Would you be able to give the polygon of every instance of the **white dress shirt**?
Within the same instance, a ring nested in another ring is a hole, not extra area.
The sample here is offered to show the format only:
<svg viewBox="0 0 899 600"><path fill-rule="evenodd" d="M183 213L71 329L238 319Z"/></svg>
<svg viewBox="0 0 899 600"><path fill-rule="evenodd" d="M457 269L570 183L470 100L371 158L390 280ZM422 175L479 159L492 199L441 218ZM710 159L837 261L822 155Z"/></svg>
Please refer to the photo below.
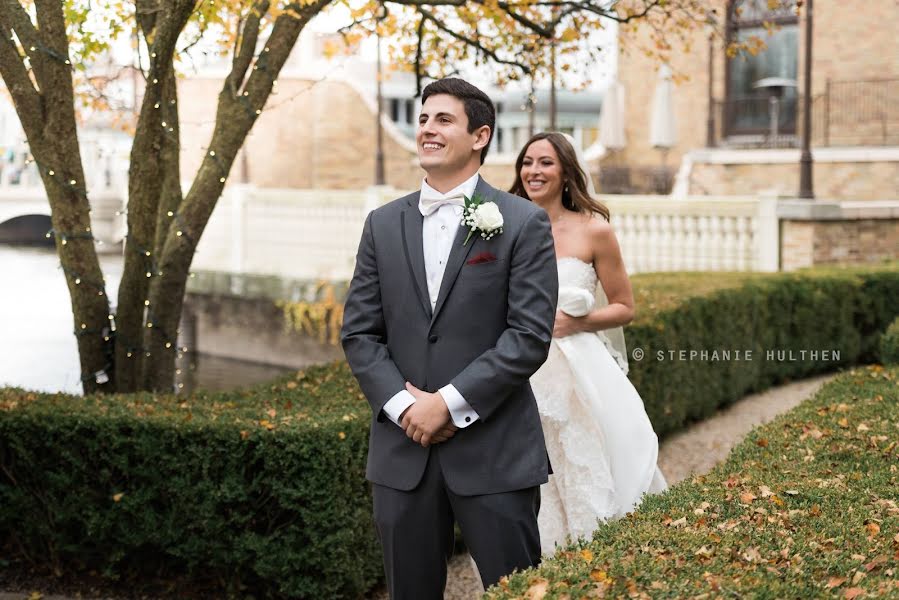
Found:
<svg viewBox="0 0 899 600"><path fill-rule="evenodd" d="M423 251L428 291L432 310L435 308L447 261L461 221L462 205L444 204L428 215L420 199L419 208L423 214ZM447 405L453 423L456 427L464 428L476 421L480 417L451 383L438 390ZM460 197L462 195L471 198L479 179L478 173L445 194L433 189L423 178L420 197L430 201ZM415 402L414 396L404 388L393 396L383 407L384 413L395 423L401 427L400 417L406 409Z"/></svg>

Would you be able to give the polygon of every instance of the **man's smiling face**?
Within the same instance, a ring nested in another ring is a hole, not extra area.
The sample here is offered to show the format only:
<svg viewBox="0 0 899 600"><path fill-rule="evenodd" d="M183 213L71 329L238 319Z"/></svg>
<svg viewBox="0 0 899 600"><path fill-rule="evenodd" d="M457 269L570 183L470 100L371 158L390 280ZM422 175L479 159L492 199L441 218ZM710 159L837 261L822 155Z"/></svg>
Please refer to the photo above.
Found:
<svg viewBox="0 0 899 600"><path fill-rule="evenodd" d="M436 94L428 98L422 107L416 134L416 139L421 167L429 174L443 174L450 173L463 169L474 159L479 161L481 144L478 144L478 131L468 132L469 121L462 100L447 94Z"/></svg>

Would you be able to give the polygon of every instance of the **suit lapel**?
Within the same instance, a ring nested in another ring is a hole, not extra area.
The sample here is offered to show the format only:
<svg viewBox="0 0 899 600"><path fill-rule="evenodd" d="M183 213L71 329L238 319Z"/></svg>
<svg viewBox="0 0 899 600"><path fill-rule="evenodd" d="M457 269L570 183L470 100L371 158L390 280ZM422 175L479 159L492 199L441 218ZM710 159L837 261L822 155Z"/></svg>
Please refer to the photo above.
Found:
<svg viewBox="0 0 899 600"><path fill-rule="evenodd" d="M403 246L410 272L414 281L415 291L429 319L432 315L427 284L423 252L423 236L422 231L423 217L417 207L419 195L415 194L410 201L410 206L401 213Z"/></svg>
<svg viewBox="0 0 899 600"><path fill-rule="evenodd" d="M450 293L462 267L473 248L481 238L477 232L473 234L467 245L463 246L465 239L469 232L469 228L460 224L451 248L435 307L431 320L431 326L435 322L436 318ZM474 193L486 199L484 201L494 201L494 189L480 176Z"/></svg>

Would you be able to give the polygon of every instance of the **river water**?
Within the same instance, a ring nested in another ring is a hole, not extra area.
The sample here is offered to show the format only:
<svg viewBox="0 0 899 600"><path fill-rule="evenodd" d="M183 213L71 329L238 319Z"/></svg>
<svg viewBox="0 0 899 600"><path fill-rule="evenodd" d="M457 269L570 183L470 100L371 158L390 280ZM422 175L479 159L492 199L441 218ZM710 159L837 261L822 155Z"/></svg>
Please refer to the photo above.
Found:
<svg viewBox="0 0 899 600"><path fill-rule="evenodd" d="M0 358L0 386L13 386L39 391L81 393L80 368L68 289L54 249L0 245ZM284 368L206 356L190 355L191 361L182 380L186 391L193 389L227 389L269 380L285 372ZM122 258L117 255L101 255L100 259L106 280L106 289L113 301L117 296L117 290L122 271Z"/></svg>

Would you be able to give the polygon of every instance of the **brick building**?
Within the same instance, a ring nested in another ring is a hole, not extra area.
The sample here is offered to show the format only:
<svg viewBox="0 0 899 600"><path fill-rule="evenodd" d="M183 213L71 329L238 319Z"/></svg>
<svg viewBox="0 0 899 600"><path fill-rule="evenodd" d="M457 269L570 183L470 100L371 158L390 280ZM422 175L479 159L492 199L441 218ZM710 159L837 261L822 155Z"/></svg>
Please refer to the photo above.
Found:
<svg viewBox="0 0 899 600"><path fill-rule="evenodd" d="M794 2L779 10L769 10L767 0L713 0L716 26L695 31L687 52L675 51L671 66L675 72L688 78L675 89L673 107L679 140L668 153L668 164L680 167L681 194L753 194L765 192L790 196L798 192L805 37L805 9L797 10ZM814 186L817 198L840 200L879 200L899 198L899 50L893 24L899 21L899 4L892 0L875 0L857 5L831 0L814 1L812 45L812 145L814 157ZM659 152L649 144L649 113L654 87L645 82L652 81L659 66L645 57L637 48L648 39L646 30L622 36L619 75L627 96L625 122L627 145L615 158L615 166L627 166L633 174L659 165ZM745 40L753 35L765 40L767 48L757 55L728 59L724 47L732 40ZM778 25L772 35L765 33L766 22Z"/></svg>

